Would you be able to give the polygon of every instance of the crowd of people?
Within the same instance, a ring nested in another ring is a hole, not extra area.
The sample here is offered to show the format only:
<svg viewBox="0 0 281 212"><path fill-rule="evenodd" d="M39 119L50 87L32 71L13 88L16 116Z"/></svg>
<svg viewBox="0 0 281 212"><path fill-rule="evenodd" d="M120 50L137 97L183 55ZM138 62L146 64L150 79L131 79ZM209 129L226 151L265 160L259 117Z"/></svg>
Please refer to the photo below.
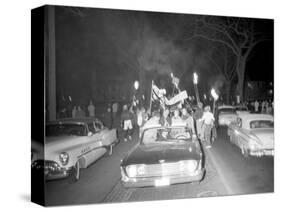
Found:
<svg viewBox="0 0 281 212"><path fill-rule="evenodd" d="M210 148L213 140L214 133L212 133L214 126L215 117L211 111L211 107L207 105L203 109L203 104L199 102L198 107L195 111L188 105L183 106L181 109L177 108L171 108L173 109L166 108L163 110L155 110L151 112L146 110L142 107L140 109L124 105L121 115L120 121L122 132L122 139L126 142L132 139L132 134L147 126L157 125L168 126L186 125L191 131L193 137L197 137L202 141L207 143L207 148Z"/></svg>
<svg viewBox="0 0 281 212"><path fill-rule="evenodd" d="M274 101L271 99L260 100L246 101L242 103L239 104L246 106L251 111L255 113L272 114L274 114ZM234 101L232 104L235 105Z"/></svg>
<svg viewBox="0 0 281 212"><path fill-rule="evenodd" d="M124 104L120 109L120 103L116 102L111 103L106 106L106 110L102 113L96 114L96 107L91 100L86 108L79 105L73 106L70 115L68 115L67 108L61 111L60 118L67 117L77 118L90 117L97 117L101 119L105 126L109 128L119 128L121 139L126 142L131 140L132 136L135 132L140 133L139 130L145 125L149 126L151 124L159 124L163 126L171 126L179 124L183 124L190 128L193 135L207 144L206 148L210 148L216 136L215 123L215 117L211 110L211 108L208 104L203 107L203 103L199 102L196 108L192 108L191 104L185 104L180 108L176 107L172 108L158 109L152 109L153 111L146 110L144 107L139 107L129 104ZM243 102L242 105L247 106L249 110L255 113L262 113L273 114L274 106L274 102L269 100L259 101Z"/></svg>

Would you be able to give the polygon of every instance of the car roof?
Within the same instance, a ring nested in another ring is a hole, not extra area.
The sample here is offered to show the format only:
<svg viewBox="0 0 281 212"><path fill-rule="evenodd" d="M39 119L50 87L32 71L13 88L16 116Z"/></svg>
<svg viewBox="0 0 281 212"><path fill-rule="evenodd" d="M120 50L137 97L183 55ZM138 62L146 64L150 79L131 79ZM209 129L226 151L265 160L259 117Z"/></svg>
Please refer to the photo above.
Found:
<svg viewBox="0 0 281 212"><path fill-rule="evenodd" d="M264 119L265 120L274 120L274 117L272 115L266 114L240 114L239 117L246 121L247 119L247 121L258 120Z"/></svg>
<svg viewBox="0 0 281 212"><path fill-rule="evenodd" d="M261 120L265 120L274 121L274 119L272 115L264 114L239 114L239 116L242 120L242 128L250 130L250 125L251 121Z"/></svg>

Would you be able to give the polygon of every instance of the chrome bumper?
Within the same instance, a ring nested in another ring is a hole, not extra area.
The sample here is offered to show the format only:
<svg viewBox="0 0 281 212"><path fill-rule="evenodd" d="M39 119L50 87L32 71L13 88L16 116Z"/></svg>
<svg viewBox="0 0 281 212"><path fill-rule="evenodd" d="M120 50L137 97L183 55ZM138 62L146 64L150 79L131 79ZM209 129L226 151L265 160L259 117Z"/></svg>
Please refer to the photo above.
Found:
<svg viewBox="0 0 281 212"><path fill-rule="evenodd" d="M34 174L39 173L44 173L45 179L48 180L52 180L65 178L69 176L71 172L72 168L67 169L67 168L62 167L57 163L54 161L50 161L38 160L33 162L31 167Z"/></svg>
<svg viewBox="0 0 281 212"><path fill-rule="evenodd" d="M191 182L197 182L202 180L204 176L205 170L206 169L203 169L195 171L193 175L182 174L182 175L161 176L153 177L137 177L133 178L125 176L122 175L122 179L121 179L123 186L127 188L134 187L149 187L166 186L174 184L186 183ZM162 185L161 182L165 182Z"/></svg>
<svg viewBox="0 0 281 212"><path fill-rule="evenodd" d="M252 156L260 157L265 156L274 156L274 149L261 149L257 150L249 150L249 154Z"/></svg>

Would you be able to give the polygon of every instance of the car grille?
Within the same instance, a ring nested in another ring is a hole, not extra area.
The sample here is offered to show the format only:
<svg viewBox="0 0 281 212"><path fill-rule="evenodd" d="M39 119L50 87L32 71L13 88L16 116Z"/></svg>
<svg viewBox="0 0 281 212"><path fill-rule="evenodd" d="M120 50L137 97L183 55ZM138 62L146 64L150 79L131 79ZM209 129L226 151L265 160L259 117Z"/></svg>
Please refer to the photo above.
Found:
<svg viewBox="0 0 281 212"><path fill-rule="evenodd" d="M180 162L175 162L171 163L167 163L157 164L145 165L144 169L142 172L138 171L136 177L151 177L164 176L168 176L177 175L186 174L190 172L190 170L187 170L186 167L182 167L179 163Z"/></svg>
<svg viewBox="0 0 281 212"><path fill-rule="evenodd" d="M61 168L58 163L54 162L55 161L51 161L45 160L47 161L41 160L37 160L32 163L32 169L36 171L44 171L46 173L50 172L54 172L61 171Z"/></svg>

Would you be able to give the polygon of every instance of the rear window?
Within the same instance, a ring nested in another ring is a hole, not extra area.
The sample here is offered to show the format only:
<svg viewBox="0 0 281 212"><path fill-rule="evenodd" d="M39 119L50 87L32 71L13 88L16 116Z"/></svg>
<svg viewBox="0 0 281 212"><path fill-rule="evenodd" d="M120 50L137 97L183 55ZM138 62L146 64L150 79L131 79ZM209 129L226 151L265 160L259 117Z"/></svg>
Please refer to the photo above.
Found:
<svg viewBox="0 0 281 212"><path fill-rule="evenodd" d="M274 126L274 122L270 120L254 120L256 121L251 121L250 123L250 127L251 129L266 128L273 128Z"/></svg>

